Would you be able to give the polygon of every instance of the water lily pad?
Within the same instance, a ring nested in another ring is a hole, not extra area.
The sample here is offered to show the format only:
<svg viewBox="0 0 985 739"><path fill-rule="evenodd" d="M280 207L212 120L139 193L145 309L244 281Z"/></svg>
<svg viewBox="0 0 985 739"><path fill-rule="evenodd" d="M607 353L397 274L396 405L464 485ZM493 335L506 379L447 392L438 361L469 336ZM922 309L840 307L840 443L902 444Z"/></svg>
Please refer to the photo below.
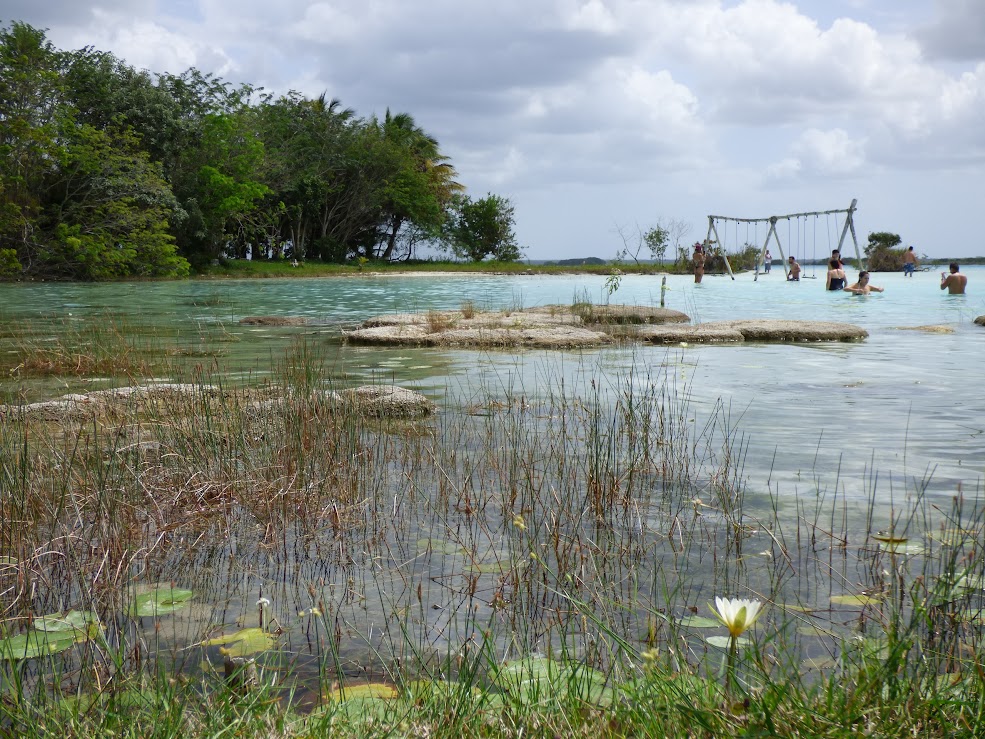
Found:
<svg viewBox="0 0 985 739"><path fill-rule="evenodd" d="M193 591L176 588L165 587L163 588L155 588L147 592L137 595L132 606L132 615L139 617L150 617L170 614L184 608L193 596Z"/></svg>
<svg viewBox="0 0 985 739"><path fill-rule="evenodd" d="M468 569L471 573L478 574L501 574L504 570L504 563L497 561L493 561L489 562L475 562L469 565Z"/></svg>
<svg viewBox="0 0 985 739"><path fill-rule="evenodd" d="M425 552L430 551L434 553L448 555L465 554L465 549L461 546L451 541L424 538L417 541L417 548L419 552Z"/></svg>
<svg viewBox="0 0 985 739"><path fill-rule="evenodd" d="M723 626L721 622L714 618L691 615L678 620L678 625L687 628L704 629L719 628Z"/></svg>
<svg viewBox="0 0 985 739"><path fill-rule="evenodd" d="M705 642L712 646L724 649L728 649L730 646L732 641L731 636L717 635L715 636L705 637ZM749 645L751 642L747 637L739 637L737 641L737 646L742 647Z"/></svg>
<svg viewBox="0 0 985 739"><path fill-rule="evenodd" d="M508 662L501 666L496 674L495 681L497 685L516 699L528 705L549 697L556 697L559 691L576 695L583 700L600 705L609 705L615 697L613 691L606 687L605 675L584 664L572 661L562 662L542 657L529 657Z"/></svg>
<svg viewBox="0 0 985 739"><path fill-rule="evenodd" d="M908 541L908 537L901 535L896 535L891 533L879 532L872 535L872 538L882 543L889 544L901 544Z"/></svg>
<svg viewBox="0 0 985 739"><path fill-rule="evenodd" d="M397 697L398 693L397 689L392 685L381 683L367 683L358 685L344 686L335 690L329 695L330 699L337 702L361 699L392 699Z"/></svg>
<svg viewBox="0 0 985 739"><path fill-rule="evenodd" d="M799 604L785 604L777 604L782 610L805 614L811 614L818 608Z"/></svg>
<svg viewBox="0 0 985 739"><path fill-rule="evenodd" d="M48 631L32 629L24 633L9 637L0 641L0 659L13 660L32 659L65 651L76 643L80 643L96 637L99 632L99 627L97 623L85 623L82 628L72 628L60 631Z"/></svg>
<svg viewBox="0 0 985 739"><path fill-rule="evenodd" d="M234 633L213 638L202 642L202 646L230 645L219 650L224 656L235 657L245 657L269 650L275 644L276 636L256 627L243 629Z"/></svg>
<svg viewBox="0 0 985 739"><path fill-rule="evenodd" d="M904 542L884 542L880 543L880 549L893 554L906 555L921 555L926 553L926 548L923 544L916 542L902 541Z"/></svg>
<svg viewBox="0 0 985 739"><path fill-rule="evenodd" d="M871 595L861 594L843 594L830 597L830 602L835 605L858 606L865 606L875 604L881 601L881 596L875 594Z"/></svg>
<svg viewBox="0 0 985 739"><path fill-rule="evenodd" d="M51 614L37 618L33 624L33 628L39 631L50 632L71 632L75 630L86 630L89 624L98 623L98 618L93 612L71 610L65 613Z"/></svg>

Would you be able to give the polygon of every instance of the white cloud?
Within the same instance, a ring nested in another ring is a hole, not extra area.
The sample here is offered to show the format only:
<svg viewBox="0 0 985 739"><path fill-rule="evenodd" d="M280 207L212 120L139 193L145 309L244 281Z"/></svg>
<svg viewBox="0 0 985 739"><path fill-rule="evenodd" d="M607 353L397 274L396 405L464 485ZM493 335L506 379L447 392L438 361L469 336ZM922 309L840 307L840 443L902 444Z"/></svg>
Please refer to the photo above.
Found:
<svg viewBox="0 0 985 739"><path fill-rule="evenodd" d="M553 226L534 227L537 217L552 224L569 219L560 200L551 211L552 193L578 187L591 189L594 209L579 220L598 218L606 224L594 232L610 232L613 214L625 212L628 192L648 192L639 202L675 203L681 210L695 208L740 211L726 201L770 212L774 197L815 197L830 188L841 203L846 180L875 197L902 182L925 183L932 173L977 172L985 160L985 1L937 0L932 17L923 0L897 0L890 5L852 0L505 0L416 0L180 0L162 14L152 0L52 0L44 3L7 0L25 21L51 28L50 38L63 49L89 45L116 53L138 67L179 72L190 66L282 93L293 87L313 96L325 92L362 115L381 114L386 107L412 113L453 158L462 181L480 193L501 188L525 194L538 208L517 207L534 232L553 233ZM944 203L961 200L940 184L932 194ZM929 194L914 192L914 201L924 203Z"/></svg>

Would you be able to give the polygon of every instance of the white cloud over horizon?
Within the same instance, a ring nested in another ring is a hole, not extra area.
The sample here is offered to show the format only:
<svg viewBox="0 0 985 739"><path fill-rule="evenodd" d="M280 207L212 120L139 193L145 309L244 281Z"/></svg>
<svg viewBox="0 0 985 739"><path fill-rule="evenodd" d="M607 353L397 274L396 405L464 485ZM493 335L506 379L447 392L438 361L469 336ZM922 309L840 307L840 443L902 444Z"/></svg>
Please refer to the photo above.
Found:
<svg viewBox="0 0 985 739"><path fill-rule="evenodd" d="M985 4L974 0L900 0L891 4L870 0L503 0L499 3L441 0L284 0L276 4L258 0L46 0L0 0L0 21L20 20L48 29L53 44L68 49L91 45L153 72L179 72L193 66L236 83L247 82L280 94L293 88L312 97L325 92L363 116L405 110L438 139L472 193L492 191L514 199L520 240L530 257L611 256L622 247L616 228L678 219L692 223L692 234L704 233L707 213L748 217L845 207L858 197L857 225L861 239L870 231L893 231L932 257L985 254L985 245L965 221L967 207L982 192L985 130Z"/></svg>

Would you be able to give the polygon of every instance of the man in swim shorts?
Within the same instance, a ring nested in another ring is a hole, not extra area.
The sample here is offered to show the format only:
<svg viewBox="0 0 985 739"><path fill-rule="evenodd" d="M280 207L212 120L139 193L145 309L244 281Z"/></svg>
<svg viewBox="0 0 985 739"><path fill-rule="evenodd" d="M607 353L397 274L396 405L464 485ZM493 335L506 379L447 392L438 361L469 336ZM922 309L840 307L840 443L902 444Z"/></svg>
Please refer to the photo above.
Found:
<svg viewBox="0 0 985 739"><path fill-rule="evenodd" d="M787 281L800 281L801 266L795 260L794 256L790 256L788 259L788 270Z"/></svg>
<svg viewBox="0 0 985 739"><path fill-rule="evenodd" d="M950 274L942 272L940 290L948 289L949 294L965 294L965 290L967 282L967 277L959 273L959 265L956 263L950 263L949 268Z"/></svg>
<svg viewBox="0 0 985 739"><path fill-rule="evenodd" d="M915 271L917 264L917 260L914 251L914 247L910 246L904 254L903 258L904 276L912 277Z"/></svg>

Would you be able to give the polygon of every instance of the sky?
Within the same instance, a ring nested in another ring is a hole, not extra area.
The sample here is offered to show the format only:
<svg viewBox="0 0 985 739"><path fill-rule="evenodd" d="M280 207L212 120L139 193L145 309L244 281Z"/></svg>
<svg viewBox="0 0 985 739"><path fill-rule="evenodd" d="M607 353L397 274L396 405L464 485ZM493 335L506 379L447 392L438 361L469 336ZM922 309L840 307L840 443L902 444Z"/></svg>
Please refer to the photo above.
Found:
<svg viewBox="0 0 985 739"><path fill-rule="evenodd" d="M295 90L312 97L325 93L363 116L405 111L436 139L474 198L495 192L515 205L517 239L529 259L612 258L626 246L635 252L641 232L660 224L687 244L706 236L709 214L746 218L848 208L856 198L855 227L861 247L871 231L889 231L931 258L985 255L985 230L979 220L985 184L985 0L321 0L0 0L0 24L17 19L48 30L48 39L61 50L93 46L152 72L180 73L190 67L279 93ZM842 222L832 215L778 224L784 251L801 259L819 258L836 245ZM728 250L765 240L767 227L718 223L719 237Z"/></svg>

